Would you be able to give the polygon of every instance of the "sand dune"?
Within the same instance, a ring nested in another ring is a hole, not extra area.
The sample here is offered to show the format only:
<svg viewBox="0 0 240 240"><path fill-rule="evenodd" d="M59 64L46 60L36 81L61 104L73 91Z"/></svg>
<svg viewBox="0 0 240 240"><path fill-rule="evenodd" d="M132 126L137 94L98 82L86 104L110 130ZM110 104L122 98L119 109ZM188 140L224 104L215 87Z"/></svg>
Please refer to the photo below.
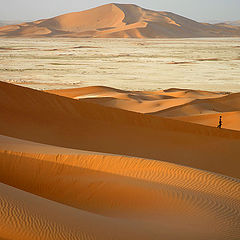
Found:
<svg viewBox="0 0 240 240"><path fill-rule="evenodd" d="M240 20L235 20L237 21L227 21L222 23L218 23L221 24L229 25L236 26L240 26Z"/></svg>
<svg viewBox="0 0 240 240"><path fill-rule="evenodd" d="M239 177L239 149L240 133L235 131L225 130L220 131L214 128L168 119L102 106L98 104L83 102L72 99L17 86L5 83L1 83L0 92L0 97L1 117L0 122L1 126L0 133L7 136L14 137L46 144L89 151L100 152L148 158L162 160L220 173L230 176ZM21 104L18 103L21 98Z"/></svg>
<svg viewBox="0 0 240 240"><path fill-rule="evenodd" d="M156 111L162 108L164 111L200 101L208 101L207 107L212 102L225 110L238 107L238 94L215 93L180 89L171 89L152 92L126 91L104 87L92 87L79 89L59 90L45 92L0 82L0 107L1 111L0 128L0 239L8 240L69 239L90 240L94 239L145 240L154 239L179 240L206 240L210 239L223 240L234 240L240 238L240 193L239 156L240 132L203 126L197 124L164 118L125 110L129 104L132 111L140 111L141 105L145 112ZM238 112L226 113L224 119L238 118ZM203 115L209 122L210 117Z"/></svg>
<svg viewBox="0 0 240 240"><path fill-rule="evenodd" d="M240 36L240 29L238 26L224 25L215 25L199 23L197 22L169 12L162 12L149 10L130 4L108 4L96 8L80 12L76 12L62 15L53 18L40 20L11 26L5 26L0 28L0 36L11 37L84 37L113 38L153 38L188 37L209 37Z"/></svg>
<svg viewBox="0 0 240 240"><path fill-rule="evenodd" d="M202 115L190 116L181 117L177 118L177 119L188 122L196 123L208 126L216 127L217 126L219 117L222 116L223 118L223 127L229 129L236 130L240 131L240 111L236 111L238 112L228 112L213 114L206 114Z"/></svg>
<svg viewBox="0 0 240 240"><path fill-rule="evenodd" d="M43 239L50 240L57 239L61 240L70 239L84 240L99 239L105 240L110 239L131 239L136 238L141 239L138 231L132 232L137 229L132 229L127 220L116 219L104 217L57 203L11 187L0 183L0 235L0 239L7 240L38 240ZM147 239L146 234L142 230L141 232L143 239Z"/></svg>
<svg viewBox="0 0 240 240"><path fill-rule="evenodd" d="M0 136L0 149L2 150L18 152L33 153L58 154L96 154L95 152L91 152L80 150L67 148L59 147L51 145L42 144L34 142L5 136L1 135Z"/></svg>
<svg viewBox="0 0 240 240"><path fill-rule="evenodd" d="M236 94L232 94L225 96L216 98L208 99L197 99L189 103L184 104L180 106L173 107L157 113L155 113L156 115L168 117L175 117L188 116L201 114L205 114L218 113L227 112L240 111L240 93L234 93Z"/></svg>
<svg viewBox="0 0 240 240"><path fill-rule="evenodd" d="M87 87L83 88L54 90L48 91L48 92L67 97L77 99L80 101L85 101L127 110L137 112L177 119L182 121L191 122L214 127L218 126L219 116L222 115L224 119L223 127L227 129L238 130L240 129L239 118L240 98L238 93L232 93L210 92L197 90L179 89L171 89L151 92L141 91L124 91L117 89L102 87Z"/></svg>
<svg viewBox="0 0 240 240"><path fill-rule="evenodd" d="M1 184L1 221L4 227L0 232L0 236L12 239L39 239L43 237L47 239L66 239L67 235L74 239L167 239L233 239L240 238L239 223L240 199L239 190L240 182L231 178L198 170L158 161L118 156L90 155L77 155L73 156L63 155L29 154L1 151L1 175L1 182L40 196L44 199L20 191ZM46 198L57 202L49 202Z"/></svg>
<svg viewBox="0 0 240 240"><path fill-rule="evenodd" d="M94 87L87 87L70 89L66 89L50 90L46 92L57 94L58 95L76 99L111 107L142 113L152 113L164 110L172 107L179 106L189 103L197 99L206 99L219 97L227 95L223 93L216 93L204 91L200 91L183 89L172 89L149 92L143 91L123 91L123 90L106 87L98 86Z"/></svg>

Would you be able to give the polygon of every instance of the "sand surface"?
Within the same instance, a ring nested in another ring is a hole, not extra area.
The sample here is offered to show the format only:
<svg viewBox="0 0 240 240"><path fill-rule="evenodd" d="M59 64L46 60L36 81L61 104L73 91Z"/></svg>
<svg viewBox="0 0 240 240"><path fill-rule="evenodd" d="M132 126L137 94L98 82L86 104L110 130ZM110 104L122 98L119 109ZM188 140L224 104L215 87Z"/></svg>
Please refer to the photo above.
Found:
<svg viewBox="0 0 240 240"><path fill-rule="evenodd" d="M140 91L127 91L111 88L98 86L100 87L90 87L67 89L49 90L47 92L83 101L95 103L106 106L123 109L125 110L142 113L165 117L179 120L187 122L197 123L203 125L214 127L218 126L219 117L222 116L224 120L223 128L240 131L240 126L239 122L240 118L240 94L238 93L213 92L187 89L171 89L152 92Z"/></svg>
<svg viewBox="0 0 240 240"><path fill-rule="evenodd" d="M235 177L239 177L239 155L240 151L239 146L240 134L238 131L234 131L223 129L220 132L218 129L205 126L138 113L73 99L17 86L1 82L0 91L0 105L2 113L0 134L46 144L88 151L101 152L147 158L162 160L220 173ZM21 104L19 104L19 96L21 96ZM223 144L226 148L222 148Z"/></svg>
<svg viewBox="0 0 240 240"><path fill-rule="evenodd" d="M240 182L230 178L168 163L144 159L95 155L88 155L68 156L39 154L35 155L10 152L0 152L1 160L1 181L18 189L1 184L1 223L3 227L0 231L0 236L10 239L39 239L43 237L47 239L112 239L130 239L134 238L141 239L193 239L236 239L240 236L239 225L239 214L240 204L239 187Z"/></svg>
<svg viewBox="0 0 240 240"><path fill-rule="evenodd" d="M41 90L46 89L68 88L92 86L107 86L127 90L154 91L167 88L196 89L217 91L240 92L240 83L239 79L240 71L240 48L239 46L240 38L225 38L159 39L100 39L90 38L86 39L66 38L38 38L33 40L32 38L0 38L0 69L1 81L17 84Z"/></svg>
<svg viewBox="0 0 240 240"><path fill-rule="evenodd" d="M82 101L90 102L100 104L106 106L123 109L131 111L175 119L187 122L197 123L203 125L214 127L218 126L219 117L223 116L223 128L240 131L240 126L239 122L240 118L240 94L238 93L213 92L196 90L182 89L171 89L152 92L140 91L125 91L117 89L105 87L86 87L84 88L49 90L48 92Z"/></svg>
<svg viewBox="0 0 240 240"><path fill-rule="evenodd" d="M0 36L7 37L60 37L105 38L167 38L214 37L235 37L240 36L240 27L224 24L216 24L216 25L197 22L170 12L163 12L148 10L132 4L108 4L96 8L80 12L75 12L66 14L48 19L46 19L14 25L0 27Z"/></svg>
<svg viewBox="0 0 240 240"><path fill-rule="evenodd" d="M0 107L1 111L0 128L0 239L16 240L45 239L79 239L83 240L100 239L127 239L206 240L235 240L240 238L240 191L239 154L240 134L238 130L219 129L215 127L199 125L193 122L209 125L215 116L218 120L219 111L223 111L223 121L230 126L233 118L237 127L239 94L179 89L171 89L152 92L128 91L104 87L94 87L44 92L0 82ZM215 105L215 113L209 114L209 105ZM161 112L171 114L172 119L161 116ZM202 113L196 112L200 105Z"/></svg>

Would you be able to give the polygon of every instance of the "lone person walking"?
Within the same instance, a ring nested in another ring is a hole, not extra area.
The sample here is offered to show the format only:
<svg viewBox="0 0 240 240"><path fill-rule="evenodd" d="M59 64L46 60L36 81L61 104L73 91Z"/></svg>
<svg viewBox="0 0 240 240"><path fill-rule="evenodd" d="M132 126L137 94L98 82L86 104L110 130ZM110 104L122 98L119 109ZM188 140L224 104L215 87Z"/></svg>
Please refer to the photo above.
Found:
<svg viewBox="0 0 240 240"><path fill-rule="evenodd" d="M220 116L219 123L220 124L216 127L220 129L222 128L223 121L222 123L222 116Z"/></svg>

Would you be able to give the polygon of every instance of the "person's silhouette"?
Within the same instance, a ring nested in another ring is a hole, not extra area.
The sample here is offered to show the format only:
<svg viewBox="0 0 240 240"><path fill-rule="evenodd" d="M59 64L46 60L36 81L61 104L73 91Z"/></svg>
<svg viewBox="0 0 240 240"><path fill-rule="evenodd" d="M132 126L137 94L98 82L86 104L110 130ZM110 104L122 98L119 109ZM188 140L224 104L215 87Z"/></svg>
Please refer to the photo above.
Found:
<svg viewBox="0 0 240 240"><path fill-rule="evenodd" d="M220 116L219 123L220 124L216 127L220 129L222 128L223 121L222 123L222 116Z"/></svg>

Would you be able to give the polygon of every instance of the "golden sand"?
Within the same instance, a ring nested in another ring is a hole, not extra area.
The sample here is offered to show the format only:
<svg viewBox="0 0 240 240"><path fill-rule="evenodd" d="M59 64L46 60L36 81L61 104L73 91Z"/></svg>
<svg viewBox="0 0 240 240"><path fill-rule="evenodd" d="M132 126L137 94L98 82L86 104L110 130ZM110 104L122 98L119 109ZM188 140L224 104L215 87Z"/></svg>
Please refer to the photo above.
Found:
<svg viewBox="0 0 240 240"><path fill-rule="evenodd" d="M228 130L151 115L151 112L159 113L168 111L177 113L173 118L179 117L180 113L187 118L212 119L208 113L210 104L214 104L222 110L238 107L238 94L228 94L176 89L153 92L134 92L102 87L93 87L80 89L60 90L48 92L39 91L0 82L0 107L1 111L0 128L0 239L16 240L45 239L77 239L81 240L102 239L137 239L141 240L158 239L174 240L178 239L215 240L240 239L240 194L239 153L240 135L239 131ZM192 116L196 111L194 106L198 100L203 111L201 115ZM232 115L237 116L238 112L230 113L226 112L224 116L230 121ZM132 111L125 110L127 104L119 105L124 99ZM145 114L137 113L142 103ZM106 98L114 99L114 104L107 102ZM218 113L214 113L218 119Z"/></svg>
<svg viewBox="0 0 240 240"><path fill-rule="evenodd" d="M233 26L225 24L221 25L216 25L200 23L169 12L162 12L149 10L130 4L108 4L96 8L80 12L74 12L48 19L40 20L32 22L9 26L0 27L0 36L9 37L78 37L111 38L171 38L216 37L233 37L240 36L240 28L237 26Z"/></svg>

